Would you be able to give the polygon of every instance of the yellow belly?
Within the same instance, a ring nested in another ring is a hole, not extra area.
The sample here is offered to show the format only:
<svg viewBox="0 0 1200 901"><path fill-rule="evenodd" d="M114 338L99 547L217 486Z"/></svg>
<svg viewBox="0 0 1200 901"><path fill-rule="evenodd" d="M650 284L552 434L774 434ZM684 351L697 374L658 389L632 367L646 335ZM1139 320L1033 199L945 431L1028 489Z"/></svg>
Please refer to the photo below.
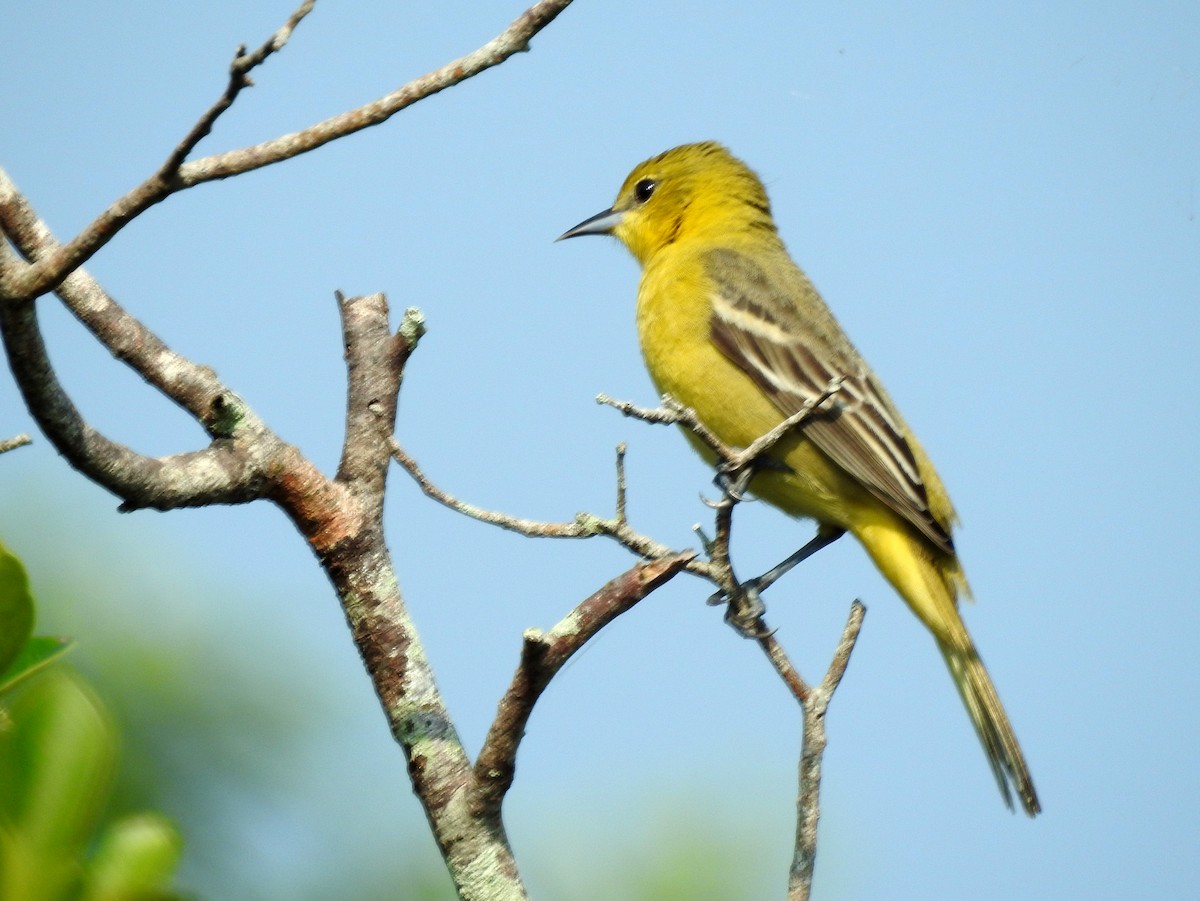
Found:
<svg viewBox="0 0 1200 901"><path fill-rule="evenodd" d="M728 359L710 339L711 295L699 267L673 267L674 276L669 282L662 274L668 267L652 266L645 271L638 297L638 325L640 342L647 367L657 388L694 410L704 424L728 445L743 448L783 420L783 414L741 368ZM863 503L873 503L868 492L807 440L802 431L779 442L768 455L779 468L764 468L751 484L752 492L788 513L847 528L852 520L851 510ZM713 456L689 432L688 439L710 461ZM681 268L695 273L690 279L678 277Z"/></svg>

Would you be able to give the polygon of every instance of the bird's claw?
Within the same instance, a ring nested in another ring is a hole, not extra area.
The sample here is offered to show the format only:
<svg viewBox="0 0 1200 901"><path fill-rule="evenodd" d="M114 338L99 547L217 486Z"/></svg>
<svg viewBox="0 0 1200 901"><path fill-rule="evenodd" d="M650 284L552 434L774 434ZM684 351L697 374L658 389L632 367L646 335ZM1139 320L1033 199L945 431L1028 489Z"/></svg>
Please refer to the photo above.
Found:
<svg viewBox="0 0 1200 901"><path fill-rule="evenodd" d="M726 498L739 502L752 500L746 497L750 482L754 474L754 467L750 465L731 469L719 468L714 478L714 482Z"/></svg>
<svg viewBox="0 0 1200 901"><path fill-rule="evenodd" d="M708 598L707 603L711 606L726 604L725 621L744 637L757 640L769 637L775 630L768 628L763 619L766 609L759 592L757 579L744 582L731 594L721 591L716 592Z"/></svg>

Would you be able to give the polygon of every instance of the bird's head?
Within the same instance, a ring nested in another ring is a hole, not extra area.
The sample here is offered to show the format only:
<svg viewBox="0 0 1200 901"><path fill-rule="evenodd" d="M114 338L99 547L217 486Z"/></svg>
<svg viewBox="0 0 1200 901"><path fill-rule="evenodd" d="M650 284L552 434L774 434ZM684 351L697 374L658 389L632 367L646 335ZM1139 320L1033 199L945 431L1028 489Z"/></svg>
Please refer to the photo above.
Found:
<svg viewBox="0 0 1200 901"><path fill-rule="evenodd" d="M767 228L774 235L775 230L765 189L755 173L718 143L712 141L678 146L637 165L625 180L611 208L589 218L564 233L558 240L589 234L611 234L620 239L644 267L660 250L678 241L731 232L743 227Z"/></svg>

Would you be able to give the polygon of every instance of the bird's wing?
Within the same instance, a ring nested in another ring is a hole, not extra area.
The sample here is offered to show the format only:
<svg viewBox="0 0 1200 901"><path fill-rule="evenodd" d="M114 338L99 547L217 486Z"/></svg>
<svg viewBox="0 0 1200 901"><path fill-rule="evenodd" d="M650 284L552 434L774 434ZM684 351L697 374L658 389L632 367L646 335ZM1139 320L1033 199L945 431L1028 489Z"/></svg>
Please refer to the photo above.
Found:
<svg viewBox="0 0 1200 901"><path fill-rule="evenodd" d="M945 551L954 552L948 528L932 515L919 467L892 405L877 387L867 367L847 343L842 353L824 337L838 328L822 308L820 321L803 322L804 311L789 299L785 289L747 255L721 248L707 254L704 265L715 287L710 335L718 348L753 379L786 417L822 392L836 376L844 379L828 414L819 416L804 426L804 434L833 461Z"/></svg>

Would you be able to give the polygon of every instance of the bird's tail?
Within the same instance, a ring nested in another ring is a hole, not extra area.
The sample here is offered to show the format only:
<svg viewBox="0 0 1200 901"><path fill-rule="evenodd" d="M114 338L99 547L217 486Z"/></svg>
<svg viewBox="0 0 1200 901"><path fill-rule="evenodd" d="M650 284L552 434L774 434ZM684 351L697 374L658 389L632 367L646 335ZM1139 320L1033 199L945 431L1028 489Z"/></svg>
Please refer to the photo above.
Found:
<svg viewBox="0 0 1200 901"><path fill-rule="evenodd" d="M1041 809L1028 767L1013 729L988 673L972 644L965 651L939 640L938 645L974 726L1002 794L1009 807L1013 807L1012 792L1016 793L1026 813L1035 816Z"/></svg>
<svg viewBox="0 0 1200 901"><path fill-rule="evenodd" d="M855 529L855 533L879 568L932 633L945 660L979 738L1006 803L1012 808L1014 791L1027 814L1034 817L1041 809L1026 761L1004 708L958 611L957 596L960 590L966 591L966 583L956 558L934 548L888 513Z"/></svg>

